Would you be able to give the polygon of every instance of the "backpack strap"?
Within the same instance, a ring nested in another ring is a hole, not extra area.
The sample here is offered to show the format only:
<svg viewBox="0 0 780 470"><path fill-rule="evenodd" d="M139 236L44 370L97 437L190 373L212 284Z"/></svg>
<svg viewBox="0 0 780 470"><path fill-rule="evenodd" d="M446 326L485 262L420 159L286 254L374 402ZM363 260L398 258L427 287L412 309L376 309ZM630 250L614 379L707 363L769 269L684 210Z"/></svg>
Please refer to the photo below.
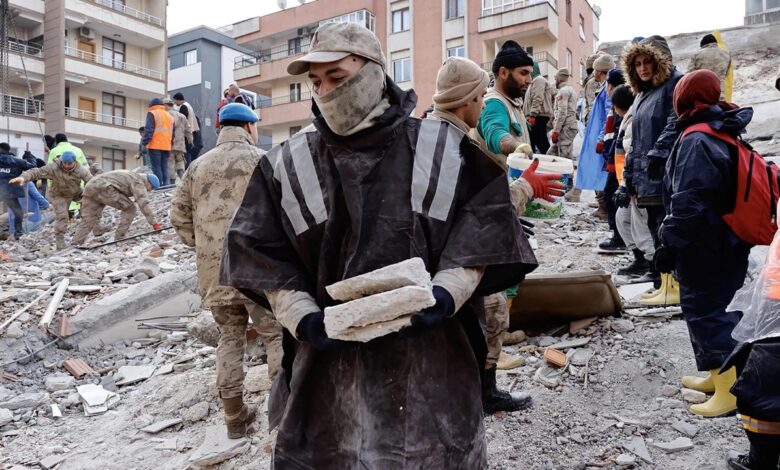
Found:
<svg viewBox="0 0 780 470"><path fill-rule="evenodd" d="M699 132L709 135L734 146L738 145L737 139L732 135L719 131L714 130L708 123L699 123L686 128L683 132L680 138L684 138L692 133Z"/></svg>

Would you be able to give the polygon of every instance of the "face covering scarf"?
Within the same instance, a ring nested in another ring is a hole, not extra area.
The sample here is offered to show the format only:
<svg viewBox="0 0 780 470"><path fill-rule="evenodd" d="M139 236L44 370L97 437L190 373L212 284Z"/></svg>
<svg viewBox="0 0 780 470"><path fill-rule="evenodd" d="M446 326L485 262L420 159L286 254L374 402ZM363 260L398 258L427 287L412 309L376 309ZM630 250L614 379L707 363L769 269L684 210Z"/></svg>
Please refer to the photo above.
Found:
<svg viewBox="0 0 780 470"><path fill-rule="evenodd" d="M342 136L349 136L372 126L374 121L390 107L389 101L384 97L385 87L385 76L384 71L380 65L369 60L359 72L324 96L314 95L314 99L328 126L335 134Z"/></svg>

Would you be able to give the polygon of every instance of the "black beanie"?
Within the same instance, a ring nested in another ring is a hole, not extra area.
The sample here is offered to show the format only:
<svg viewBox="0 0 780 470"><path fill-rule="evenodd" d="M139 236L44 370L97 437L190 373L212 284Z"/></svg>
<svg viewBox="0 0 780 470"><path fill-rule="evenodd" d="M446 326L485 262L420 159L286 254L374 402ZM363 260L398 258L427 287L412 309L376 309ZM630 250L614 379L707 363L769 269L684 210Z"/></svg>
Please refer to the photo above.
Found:
<svg viewBox="0 0 780 470"><path fill-rule="evenodd" d="M182 93L178 92L173 96L174 101L175 100L184 100L184 97Z"/></svg>
<svg viewBox="0 0 780 470"><path fill-rule="evenodd" d="M626 111L630 108L634 101L634 95L630 87L626 85L620 85L614 89L611 97L611 101L614 106L622 110Z"/></svg>
<svg viewBox="0 0 780 470"><path fill-rule="evenodd" d="M55 143L58 144L62 142L67 142L68 140L67 136L65 134L61 133L57 133L55 136Z"/></svg>
<svg viewBox="0 0 780 470"><path fill-rule="evenodd" d="M533 58L516 42L512 40L507 40L502 46L493 63L492 69L493 75L498 75L500 68L504 67L508 69L512 69L523 66L533 66Z"/></svg>
<svg viewBox="0 0 780 470"><path fill-rule="evenodd" d="M717 40L713 34L708 34L704 36L703 36L700 42L700 47L704 47L705 45L713 43L717 43Z"/></svg>

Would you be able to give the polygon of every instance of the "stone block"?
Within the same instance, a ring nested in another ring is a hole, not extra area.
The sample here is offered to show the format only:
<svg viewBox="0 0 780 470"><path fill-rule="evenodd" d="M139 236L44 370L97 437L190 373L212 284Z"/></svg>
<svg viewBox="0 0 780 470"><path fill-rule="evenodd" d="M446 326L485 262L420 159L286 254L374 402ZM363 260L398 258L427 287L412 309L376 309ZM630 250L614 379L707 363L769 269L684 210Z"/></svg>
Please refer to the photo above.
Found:
<svg viewBox="0 0 780 470"><path fill-rule="evenodd" d="M46 397L45 393L41 392L28 392L15 395L4 401L0 402L0 408L4 408L10 410L30 409L36 407L43 402Z"/></svg>
<svg viewBox="0 0 780 470"><path fill-rule="evenodd" d="M414 258L338 282L326 287L327 292L333 299L341 301L348 301L409 286L416 286L431 289L431 278L421 258Z"/></svg>
<svg viewBox="0 0 780 470"><path fill-rule="evenodd" d="M9 410L4 408L0 408L0 428L13 421L13 412Z"/></svg>
<svg viewBox="0 0 780 470"><path fill-rule="evenodd" d="M391 322L396 331L403 326L400 321L394 321L421 311L434 305L436 301L430 288L415 286L407 286L348 302L325 309L325 326L327 335L331 338L342 339L348 338L351 329ZM388 324L386 328L373 328L370 335L361 334L357 341L366 341L393 332ZM374 334L379 335L372 338L367 337Z"/></svg>
<svg viewBox="0 0 780 470"><path fill-rule="evenodd" d="M187 325L187 333L191 336L197 339L203 343L216 348L219 337L219 328L210 311L204 311L199 313L197 317L189 321Z"/></svg>
<svg viewBox="0 0 780 470"><path fill-rule="evenodd" d="M45 382L45 386L46 390L50 392L54 392L62 390L67 390L75 386L75 380L72 376L64 375L51 375L46 378Z"/></svg>
<svg viewBox="0 0 780 470"><path fill-rule="evenodd" d="M229 439L224 425L210 426L206 430L203 444L194 451L190 456L188 460L193 466L200 467L214 465L241 454L247 451L250 446L250 440L245 438L233 439Z"/></svg>

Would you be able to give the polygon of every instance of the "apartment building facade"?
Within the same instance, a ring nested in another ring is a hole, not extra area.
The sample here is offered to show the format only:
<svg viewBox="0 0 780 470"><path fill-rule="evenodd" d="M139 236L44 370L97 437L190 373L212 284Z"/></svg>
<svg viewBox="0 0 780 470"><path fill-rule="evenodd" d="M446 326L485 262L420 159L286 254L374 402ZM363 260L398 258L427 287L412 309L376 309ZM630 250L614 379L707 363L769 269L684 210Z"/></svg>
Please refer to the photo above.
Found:
<svg viewBox="0 0 780 470"><path fill-rule="evenodd" d="M418 96L417 115L430 105L438 69L447 56L466 56L489 70L496 54L505 40L515 40L529 51L539 63L543 75L551 79L559 67L569 67L576 82L583 79L585 58L595 50L599 42L599 11L586 0L316 0L264 16L251 18L233 25L233 35L239 45L251 49L254 53L236 58L234 73L240 86L259 94L260 133L270 137L273 144L281 143L311 121L311 91L305 76L293 77L286 74L286 65L308 51L310 37L319 25L329 22L353 22L362 24L376 33L387 57L387 72L403 89L414 88Z"/></svg>
<svg viewBox="0 0 780 470"><path fill-rule="evenodd" d="M749 25L780 22L780 0L745 0L745 15L744 24Z"/></svg>
<svg viewBox="0 0 780 470"><path fill-rule="evenodd" d="M144 124L148 102L153 98L165 96L166 90L166 0L10 0L14 23L9 35L9 89L3 103L4 118L0 124L0 139L7 140L19 153L28 148L38 156L43 156L42 134L66 133L74 144L79 146L105 170L132 168L139 164L135 159L139 140L138 128Z"/></svg>

